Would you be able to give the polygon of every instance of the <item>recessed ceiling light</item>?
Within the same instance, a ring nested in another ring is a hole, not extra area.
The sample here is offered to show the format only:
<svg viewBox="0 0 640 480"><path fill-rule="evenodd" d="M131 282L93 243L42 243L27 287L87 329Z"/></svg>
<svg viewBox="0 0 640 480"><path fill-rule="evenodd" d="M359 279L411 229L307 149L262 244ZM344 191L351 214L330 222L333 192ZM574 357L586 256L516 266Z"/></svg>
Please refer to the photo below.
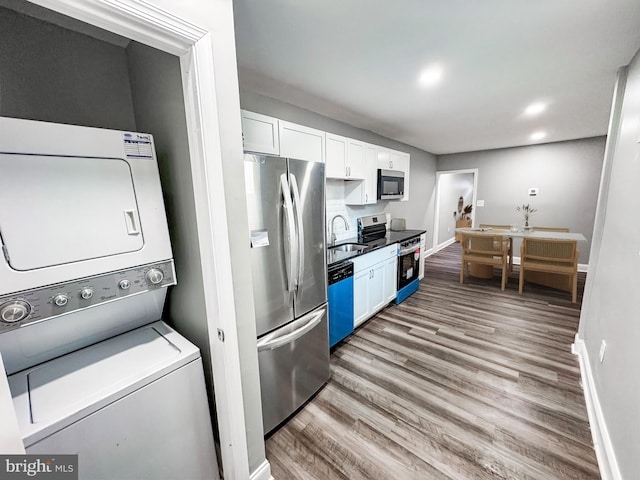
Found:
<svg viewBox="0 0 640 480"><path fill-rule="evenodd" d="M419 83L423 86L427 87L432 86L438 83L442 77L443 71L442 67L438 65L433 65L424 69L421 73L419 77Z"/></svg>
<svg viewBox="0 0 640 480"><path fill-rule="evenodd" d="M546 137L546 132L542 131L537 131L530 135L530 139L535 141L540 140Z"/></svg>
<svg viewBox="0 0 640 480"><path fill-rule="evenodd" d="M544 103L538 102L537 103L533 103L531 104L525 109L524 113L531 116L536 115L540 113L546 109L546 105Z"/></svg>

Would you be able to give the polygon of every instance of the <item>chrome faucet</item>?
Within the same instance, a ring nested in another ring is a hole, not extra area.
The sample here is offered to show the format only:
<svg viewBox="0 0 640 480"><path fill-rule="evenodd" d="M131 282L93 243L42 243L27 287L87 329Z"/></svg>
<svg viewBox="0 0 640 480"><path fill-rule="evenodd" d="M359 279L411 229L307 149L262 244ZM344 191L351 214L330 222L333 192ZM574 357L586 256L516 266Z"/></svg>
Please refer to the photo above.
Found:
<svg viewBox="0 0 640 480"><path fill-rule="evenodd" d="M330 223L330 233L331 245L335 245L335 243L337 239L336 235L334 231L334 223L337 218L341 218L343 221L345 225L345 230L349 230L349 225L347 220L343 215L339 214L336 214L332 219Z"/></svg>

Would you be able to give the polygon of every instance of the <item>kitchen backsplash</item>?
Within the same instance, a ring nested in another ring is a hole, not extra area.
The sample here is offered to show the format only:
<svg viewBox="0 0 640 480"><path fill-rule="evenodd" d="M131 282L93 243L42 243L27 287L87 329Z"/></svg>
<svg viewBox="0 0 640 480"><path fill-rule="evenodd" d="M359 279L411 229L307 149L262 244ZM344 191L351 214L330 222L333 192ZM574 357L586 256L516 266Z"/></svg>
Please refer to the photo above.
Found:
<svg viewBox="0 0 640 480"><path fill-rule="evenodd" d="M345 205L345 191L344 187L345 181L333 179L326 179L326 228L327 242L331 242L330 231L330 224L335 215L343 215L347 220L350 228L346 231L344 223L341 219L336 219L334 223L337 243L357 236L357 218L362 216L371 215L384 212L384 207L387 202L378 203L374 205L356 206Z"/></svg>

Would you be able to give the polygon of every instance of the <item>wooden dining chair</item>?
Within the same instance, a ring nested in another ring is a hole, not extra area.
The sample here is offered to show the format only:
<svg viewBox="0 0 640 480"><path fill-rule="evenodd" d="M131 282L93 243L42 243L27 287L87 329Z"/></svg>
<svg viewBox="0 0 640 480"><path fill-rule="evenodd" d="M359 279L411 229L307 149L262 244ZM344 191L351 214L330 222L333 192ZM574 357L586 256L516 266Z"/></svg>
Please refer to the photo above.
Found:
<svg viewBox="0 0 640 480"><path fill-rule="evenodd" d="M501 290L505 290L508 275L507 271L508 255L508 238L498 234L494 235L483 233L470 233L466 232L461 234L461 240L462 252L460 278L460 283L463 284L465 274L469 265L473 263L484 265L497 266L501 268Z"/></svg>
<svg viewBox="0 0 640 480"><path fill-rule="evenodd" d="M570 229L567 227L539 227L537 226L532 228L533 231L537 231L558 232L562 232L569 233Z"/></svg>
<svg viewBox="0 0 640 480"><path fill-rule="evenodd" d="M572 303L576 303L577 299L577 272L578 256L577 241L573 240L537 239L524 237L521 246L521 251L519 285L519 293L522 295L526 272L543 272L557 274L568 275L572 298Z"/></svg>
<svg viewBox="0 0 640 480"><path fill-rule="evenodd" d="M508 264L509 272L513 272L513 240L510 236L508 239ZM485 223L479 225L480 228L489 228L499 230L511 230L511 225L489 224L483 224Z"/></svg>

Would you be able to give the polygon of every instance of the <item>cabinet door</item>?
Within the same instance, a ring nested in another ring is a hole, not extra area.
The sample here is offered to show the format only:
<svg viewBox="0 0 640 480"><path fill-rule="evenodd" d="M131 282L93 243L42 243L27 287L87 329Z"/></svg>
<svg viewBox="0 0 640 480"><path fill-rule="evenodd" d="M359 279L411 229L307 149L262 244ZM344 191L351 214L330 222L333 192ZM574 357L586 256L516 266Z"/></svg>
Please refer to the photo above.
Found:
<svg viewBox="0 0 640 480"><path fill-rule="evenodd" d="M351 179L361 179L365 178L365 143L351 139L348 139L347 144L347 159L346 163L347 177Z"/></svg>
<svg viewBox="0 0 640 480"><path fill-rule="evenodd" d="M365 321L369 315L368 289L370 273L370 269L368 268L354 274L354 293L353 297L354 307L354 326L356 327Z"/></svg>
<svg viewBox="0 0 640 480"><path fill-rule="evenodd" d="M384 262L384 290L385 304L391 301L396 297L397 289L397 257L394 257Z"/></svg>
<svg viewBox="0 0 640 480"><path fill-rule="evenodd" d="M377 146L366 144L364 146L364 158L363 181L345 182L345 204L350 205L358 205L375 204L377 201L377 171L378 167Z"/></svg>
<svg viewBox="0 0 640 480"><path fill-rule="evenodd" d="M321 162L325 162L325 132L307 127L279 120L280 156L310 161Z"/></svg>
<svg viewBox="0 0 640 480"><path fill-rule="evenodd" d="M393 165L393 169L402 171L405 173L404 186L404 195L401 201L407 201L409 198L410 172L410 156L408 153L400 152L392 152L391 157L391 161Z"/></svg>
<svg viewBox="0 0 640 480"><path fill-rule="evenodd" d="M242 110L241 115L244 151L251 152L279 155L280 151L279 142L278 119L247 111Z"/></svg>
<svg viewBox="0 0 640 480"><path fill-rule="evenodd" d="M347 175L347 166L346 168L348 151L347 144L347 138L328 133L326 135L326 165L325 170L327 178L345 178Z"/></svg>
<svg viewBox="0 0 640 480"><path fill-rule="evenodd" d="M388 303L386 300L385 275L385 262L381 262L371 267L371 277L369 280L369 287L368 291L369 297L369 311L373 313L381 309Z"/></svg>
<svg viewBox="0 0 640 480"><path fill-rule="evenodd" d="M378 165L377 148L371 145L367 145L365 155L365 168L364 183L363 204L375 204L377 201L377 175Z"/></svg>
<svg viewBox="0 0 640 480"><path fill-rule="evenodd" d="M378 167L376 168L391 170L395 169L391 157L391 151L380 147L377 150L377 155Z"/></svg>
<svg viewBox="0 0 640 480"><path fill-rule="evenodd" d="M426 232L425 234L421 234L420 239L420 255L419 274L419 278L420 280L424 278L424 272L425 270L424 261L426 253Z"/></svg>

